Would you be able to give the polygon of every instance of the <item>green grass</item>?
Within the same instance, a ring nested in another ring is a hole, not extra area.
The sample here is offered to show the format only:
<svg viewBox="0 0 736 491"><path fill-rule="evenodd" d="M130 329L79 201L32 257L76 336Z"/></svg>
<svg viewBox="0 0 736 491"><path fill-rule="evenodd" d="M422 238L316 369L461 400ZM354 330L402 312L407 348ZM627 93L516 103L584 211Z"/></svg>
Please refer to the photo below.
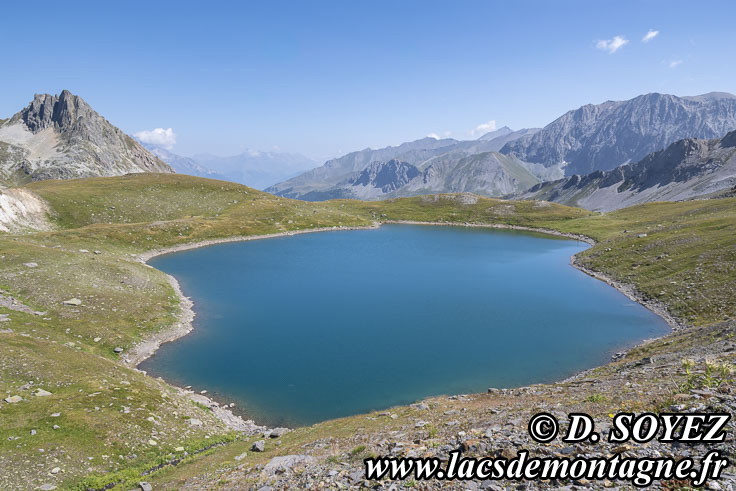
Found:
<svg viewBox="0 0 736 491"><path fill-rule="evenodd" d="M555 204L480 198L469 205L454 195L439 195L374 202L346 200L312 203L280 198L236 184L178 175L151 175L41 182L27 186L50 204L55 231L21 235L0 235L0 289L46 315L26 314L0 307L0 314L9 314L11 322L0 323L0 329L12 328L12 333L0 335L0 399L18 393L25 401L15 404L0 403L0 468L12 470L0 478L5 488L20 483L31 488L47 482L71 486L133 480L139 472L169 458L175 447L201 448L229 434L209 411L178 395L171 386L124 366L112 349L130 346L174 322L178 309L177 299L164 274L137 261L133 256L153 249L210 239L340 226L365 226L384 221L411 221L516 225L586 235L600 242L580 255L581 264L637 286L644 296L659 300L679 317L700 327L734 317L736 303L736 199L646 204L603 215ZM285 436L279 454L321 438L346 438L359 432L381 431L396 423L386 417L368 421L363 415L300 429ZM220 465L249 449L248 442L235 442L190 460L188 464L156 474L162 483L176 484L181 477L205 471L207 463ZM22 387L30 382L53 393L41 399ZM271 447L264 455L248 455L249 463L265 463L274 453ZM696 335L676 337L680 346L703 341ZM658 345L634 350L640 355L669 348ZM75 296L83 301L80 307L63 306L61 302ZM192 416L208 424L194 429L186 423ZM49 477L50 468L62 467L57 477ZM603 403L594 393L589 403ZM412 413L399 409L400 419ZM39 263L35 269L23 265L30 262Z"/></svg>

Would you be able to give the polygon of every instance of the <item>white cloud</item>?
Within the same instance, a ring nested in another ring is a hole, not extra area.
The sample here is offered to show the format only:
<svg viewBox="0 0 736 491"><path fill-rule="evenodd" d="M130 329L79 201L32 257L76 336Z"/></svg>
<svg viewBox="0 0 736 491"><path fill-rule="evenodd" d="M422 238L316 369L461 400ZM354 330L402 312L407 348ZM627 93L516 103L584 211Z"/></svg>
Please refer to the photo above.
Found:
<svg viewBox="0 0 736 491"><path fill-rule="evenodd" d="M613 54L618 50L625 45L629 43L627 39L621 36L614 36L614 38L609 40L601 40L596 43L596 48L609 52L609 54Z"/></svg>
<svg viewBox="0 0 736 491"><path fill-rule="evenodd" d="M426 137L431 138L438 140L444 138L448 138L452 134L451 131L444 131L441 137L439 134L432 132L426 135Z"/></svg>
<svg viewBox="0 0 736 491"><path fill-rule="evenodd" d="M133 135L142 142L159 146L170 150L176 142L177 137L172 128L165 129L161 128L154 128L156 129L141 131L136 133Z"/></svg>
<svg viewBox="0 0 736 491"><path fill-rule="evenodd" d="M659 30L652 30L650 29L642 39L641 41L645 43L648 42L654 38L659 34Z"/></svg>
<svg viewBox="0 0 736 491"><path fill-rule="evenodd" d="M668 64L669 68L674 68L678 66L683 63L683 60L676 60L672 61Z"/></svg>
<svg viewBox="0 0 736 491"><path fill-rule="evenodd" d="M496 130L496 120L491 120L487 122L478 125L475 129L471 131L471 135L475 136L477 134L483 135L484 134Z"/></svg>

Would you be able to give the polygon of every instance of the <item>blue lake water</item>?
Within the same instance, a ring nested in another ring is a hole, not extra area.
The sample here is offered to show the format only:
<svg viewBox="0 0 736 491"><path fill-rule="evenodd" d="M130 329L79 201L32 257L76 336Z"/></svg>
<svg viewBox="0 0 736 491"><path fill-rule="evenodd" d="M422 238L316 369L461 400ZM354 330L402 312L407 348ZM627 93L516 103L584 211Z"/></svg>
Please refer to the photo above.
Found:
<svg viewBox="0 0 736 491"><path fill-rule="evenodd" d="M208 390L223 402L236 402L239 411L263 424L301 425L411 402L433 395L467 393L561 379L578 371L606 362L613 352L668 331L665 321L605 284L569 266L570 256L588 247L585 243L522 232L446 227L391 225L376 230L338 231L218 245L160 256L149 264L177 277L185 294L193 298L196 314L194 332L163 347L140 367L175 383Z"/></svg>

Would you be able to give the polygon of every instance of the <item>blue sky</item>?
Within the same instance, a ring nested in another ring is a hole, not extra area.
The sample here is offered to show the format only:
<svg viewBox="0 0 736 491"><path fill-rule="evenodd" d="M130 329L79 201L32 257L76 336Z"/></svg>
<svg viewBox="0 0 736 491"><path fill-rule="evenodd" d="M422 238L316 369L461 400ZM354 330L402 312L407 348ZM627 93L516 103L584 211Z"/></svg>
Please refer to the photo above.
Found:
<svg viewBox="0 0 736 491"><path fill-rule="evenodd" d="M369 1L262 1L254 2L13 2L0 8L3 51L0 82L0 117L7 117L26 105L34 93L57 93L66 88L84 98L105 117L128 133L171 127L177 138L172 151L187 155L203 152L228 155L248 148L300 152L318 159L354 150L404 142L433 133L461 139L472 138L475 127L490 121L516 128L545 125L568 110L584 104L623 99L654 91L688 96L717 90L736 93L736 28L736 2L612 1ZM659 32L647 42L641 41L649 31Z"/></svg>

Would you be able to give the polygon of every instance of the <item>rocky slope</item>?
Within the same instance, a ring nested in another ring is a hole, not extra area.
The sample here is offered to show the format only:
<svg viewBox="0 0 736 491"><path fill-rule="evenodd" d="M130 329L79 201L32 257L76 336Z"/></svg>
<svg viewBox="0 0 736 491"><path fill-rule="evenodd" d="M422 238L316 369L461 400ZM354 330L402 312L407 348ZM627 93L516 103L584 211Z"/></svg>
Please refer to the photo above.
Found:
<svg viewBox="0 0 736 491"><path fill-rule="evenodd" d="M678 140L685 138L717 138L736 128L736 95L714 92L694 97L678 97L673 95L653 93L642 95L628 101L610 101L597 105L589 104L568 112L536 133L508 143L500 150L505 154L512 154L524 161L550 166L566 163L566 175L585 174L598 170L608 170L631 161L635 161Z"/></svg>
<svg viewBox="0 0 736 491"><path fill-rule="evenodd" d="M400 196L414 196L421 190L425 192L461 192L468 191L489 196L495 196L521 190L545 178L562 174L537 165L530 167L513 157L507 157L496 153L506 142L534 133L534 128L515 131L505 127L480 137L478 140L463 141L448 139L427 138L377 150L367 149L329 161L322 166L266 189L266 191L282 196L315 201L338 198L376 199ZM385 180L398 168L393 161L406 164L403 169L412 175L398 175L390 184ZM407 166L415 167L422 172L411 171ZM376 181L370 178L379 174L381 178ZM537 177L533 176L538 169L542 174Z"/></svg>
<svg viewBox="0 0 736 491"><path fill-rule="evenodd" d="M722 138L710 140L686 139L673 143L665 149L651 154L636 163L623 165L609 171L598 171L585 175L574 175L564 179L538 184L516 197L523 199L539 199L577 206L597 211L608 211L650 201L674 201L709 195L733 188L736 184L736 131L732 131Z"/></svg>
<svg viewBox="0 0 736 491"><path fill-rule="evenodd" d="M85 177L122 175L127 173L156 172L171 173L172 169L119 129L114 126L92 109L83 99L65 90L58 95L37 94L28 106L0 125L0 182L15 184L47 179L67 179Z"/></svg>
<svg viewBox="0 0 736 491"><path fill-rule="evenodd" d="M15 233L29 231L48 230L52 228L48 220L47 216L51 211L44 201L33 193L23 188L4 188L0 186L0 232L11 232Z"/></svg>

